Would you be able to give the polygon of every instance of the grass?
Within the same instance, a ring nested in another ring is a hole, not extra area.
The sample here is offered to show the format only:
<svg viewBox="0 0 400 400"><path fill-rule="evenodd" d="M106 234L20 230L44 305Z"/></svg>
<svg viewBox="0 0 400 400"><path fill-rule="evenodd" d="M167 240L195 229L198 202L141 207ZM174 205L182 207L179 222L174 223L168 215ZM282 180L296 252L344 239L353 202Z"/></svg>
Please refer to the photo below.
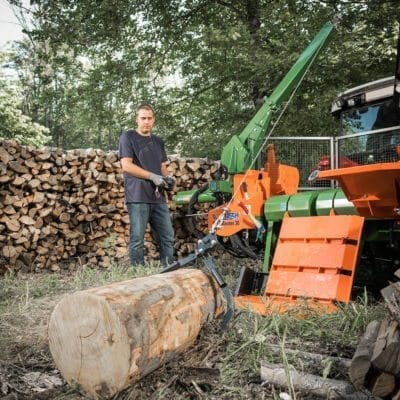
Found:
<svg viewBox="0 0 400 400"><path fill-rule="evenodd" d="M288 369L290 364L301 370L310 370L321 375L334 374L343 379L343 371L336 371L326 366L310 366L304 361L292 355L286 354L285 349L299 349L312 352L351 358L360 335L371 320L381 319L385 311L383 305L372 302L365 293L354 302L339 307L336 313L327 314L309 313L308 318L304 319L288 314L263 317L247 311L238 312L229 330L222 336L219 332L206 327L203 331L197 347L191 350L191 358L185 362L219 369L221 374L221 384L212 388L209 394L219 399L246 399L254 386L253 381L259 389L260 362L265 361L282 364ZM52 362L47 343L47 323L52 310L64 294L110 283L158 273L160 268L158 263L152 263L134 270L126 265L114 265L106 270L87 268L79 270L73 275L49 274L25 276L4 276L0 281L0 360L12 359L19 352L23 359L27 354L42 358L50 366ZM230 285L234 284L241 261L222 259L220 268ZM153 390L152 398L168 398L172 391L172 387L161 387ZM299 399L289 381L289 393L293 399ZM270 387L269 398L280 398L274 389ZM213 352L212 361L204 361L208 356L195 352L210 354L210 345ZM184 390L181 397L173 393L174 398L190 398ZM122 400L130 398L128 393L117 398ZM276 352L276 346L280 348L280 352ZM270 345L275 345L275 351Z"/></svg>
<svg viewBox="0 0 400 400"><path fill-rule="evenodd" d="M224 382L229 386L237 386L239 398L241 390L239 382L245 385L246 381L243 377L259 374L260 362L265 361L282 364L287 369L289 364L294 365L297 369L305 371L311 367L303 360L285 353L285 349L297 349L305 351L348 358L352 357L360 335L371 320L381 319L385 311L383 305L370 303L366 294L354 302L339 307L337 313L323 314L309 314L307 319L296 318L295 316L286 314L276 314L264 317L245 311L241 312L228 334L226 351L223 360L222 373ZM327 374L326 365L322 365L312 372L321 375ZM297 398L288 378L289 393L293 399ZM280 354L272 350L271 344L281 348ZM347 379L346 371L342 371L341 379Z"/></svg>

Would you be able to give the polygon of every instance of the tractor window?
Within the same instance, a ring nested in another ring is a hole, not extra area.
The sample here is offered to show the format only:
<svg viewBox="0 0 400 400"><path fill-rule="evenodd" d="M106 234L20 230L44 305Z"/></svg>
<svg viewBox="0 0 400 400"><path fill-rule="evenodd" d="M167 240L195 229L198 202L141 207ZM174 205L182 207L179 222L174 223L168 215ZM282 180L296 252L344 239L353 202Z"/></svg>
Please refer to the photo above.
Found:
<svg viewBox="0 0 400 400"><path fill-rule="evenodd" d="M398 161L399 157L397 151L397 146L400 141L400 133L398 127L400 123L398 111L395 109L391 100L388 100L380 103L351 109L343 112L341 116L342 124L342 134L338 143L339 147L339 167L362 165L380 162L389 162ZM388 129L383 132L378 130L382 129ZM358 134L355 136L349 136L352 134Z"/></svg>
<svg viewBox="0 0 400 400"><path fill-rule="evenodd" d="M382 103L352 109L342 113L341 117L342 119L342 133L343 135L347 134L365 132L389 127L399 125L399 113L393 106L393 102L389 100Z"/></svg>

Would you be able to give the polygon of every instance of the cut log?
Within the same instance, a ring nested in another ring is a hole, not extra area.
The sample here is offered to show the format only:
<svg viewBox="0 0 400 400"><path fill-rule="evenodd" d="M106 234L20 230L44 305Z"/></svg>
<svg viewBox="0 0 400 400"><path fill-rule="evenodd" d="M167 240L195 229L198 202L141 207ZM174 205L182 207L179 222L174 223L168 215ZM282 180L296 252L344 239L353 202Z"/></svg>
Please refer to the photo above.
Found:
<svg viewBox="0 0 400 400"><path fill-rule="evenodd" d="M284 388L292 387L297 391L301 391L315 397L330 399L368 399L369 397L360 393L355 391L354 387L349 382L324 378L310 374L298 372L292 367L285 368L281 365L272 364L267 362L261 362L261 380Z"/></svg>
<svg viewBox="0 0 400 400"><path fill-rule="evenodd" d="M94 398L109 398L185 350L193 343L204 324L223 312L221 292L212 279L201 271L193 269L183 269L174 272L120 282L101 287L78 292L67 296L57 305L51 316L48 329L50 348L55 363L68 383L77 382Z"/></svg>
<svg viewBox="0 0 400 400"><path fill-rule="evenodd" d="M371 380L371 384L369 386L370 392L371 390L372 395L379 397L383 397L388 395L394 391L395 385L395 377L391 374L383 372L378 374Z"/></svg>
<svg viewBox="0 0 400 400"><path fill-rule="evenodd" d="M351 360L345 358L332 356L316 353L314 353L297 350L285 348L284 349L279 345L271 344L270 342L269 346L273 352L278 353L283 353L301 358L308 359L318 363L322 365L326 363L330 362L336 365L341 368L345 369L349 368L351 364Z"/></svg>
<svg viewBox="0 0 400 400"><path fill-rule="evenodd" d="M400 364L399 360L400 356L400 335L398 322L395 320L391 320L385 319L381 324L371 358L371 362L375 367L381 371L390 373L396 376L400 371Z"/></svg>
<svg viewBox="0 0 400 400"><path fill-rule="evenodd" d="M371 358L376 338L378 334L380 323L377 321L373 321L368 324L365 332L358 345L355 353L352 359L349 372L351 382L352 382L356 389L361 389L364 385L365 378L371 366Z"/></svg>
<svg viewBox="0 0 400 400"><path fill-rule="evenodd" d="M16 219L12 220L5 216L1 218L0 221L1 222L5 223L9 231L14 232L16 232L20 230L20 224Z"/></svg>

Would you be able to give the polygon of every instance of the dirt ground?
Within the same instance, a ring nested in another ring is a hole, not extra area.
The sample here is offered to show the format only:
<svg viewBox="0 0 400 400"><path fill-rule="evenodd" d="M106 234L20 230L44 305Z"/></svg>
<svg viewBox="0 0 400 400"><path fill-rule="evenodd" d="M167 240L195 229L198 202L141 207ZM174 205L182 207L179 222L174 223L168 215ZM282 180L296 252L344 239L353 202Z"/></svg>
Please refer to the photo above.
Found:
<svg viewBox="0 0 400 400"><path fill-rule="evenodd" d="M279 388L260 380L260 362L264 360L275 363L282 363L286 356L274 352L271 345L350 359L353 354L360 334L368 322L382 311L381 307L356 304L333 316L315 316L311 319L301 320L288 316L270 317L259 317L247 312L237 312L228 332L220 333L220 321L214 321L202 330L196 342L188 351L115 396L112 400L161 399L300 399L313 399L307 392L291 392L287 387ZM87 399L76 387L71 387L64 380L52 360L47 341L47 324L52 310L65 293L78 289L67 279L32 276L17 284L2 282L0 300L0 398L5 400L50 399L67 400ZM299 370L348 381L348 372L333 365L318 365L295 356L291 359L288 355L288 361ZM36 280L45 280L46 284L37 284ZM101 286L92 283L85 286Z"/></svg>
<svg viewBox="0 0 400 400"><path fill-rule="evenodd" d="M228 335L220 336L219 325L216 323L203 329L195 345L188 351L169 363L163 366L134 385L114 397L115 400L142 399L242 399L269 399L280 398L279 394L286 391L281 389L262 382L256 371L247 370L245 376L241 376L234 386L226 385L221 375L221 360L226 356ZM0 361L0 380L3 399L11 400L46 399L64 399L75 400L88 398L79 392L79 388L70 387L64 380L53 363L47 348L39 349L26 347L14 349L14 357L10 356ZM313 397L298 394L298 399L312 399ZM336 376L344 379L344 374L336 371ZM350 347L347 351L348 355L353 351Z"/></svg>

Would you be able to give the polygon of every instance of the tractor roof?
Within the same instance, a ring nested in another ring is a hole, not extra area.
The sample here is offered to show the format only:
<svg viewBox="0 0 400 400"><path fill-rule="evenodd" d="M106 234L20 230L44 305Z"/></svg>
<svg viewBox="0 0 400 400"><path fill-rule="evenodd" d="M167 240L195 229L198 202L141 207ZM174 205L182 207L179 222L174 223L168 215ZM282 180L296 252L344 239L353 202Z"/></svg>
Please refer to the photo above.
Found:
<svg viewBox="0 0 400 400"><path fill-rule="evenodd" d="M393 97L395 79L393 76L374 81L346 90L338 95L333 102L331 111L333 115L338 117L342 111L356 106L360 106L377 102L389 98Z"/></svg>

